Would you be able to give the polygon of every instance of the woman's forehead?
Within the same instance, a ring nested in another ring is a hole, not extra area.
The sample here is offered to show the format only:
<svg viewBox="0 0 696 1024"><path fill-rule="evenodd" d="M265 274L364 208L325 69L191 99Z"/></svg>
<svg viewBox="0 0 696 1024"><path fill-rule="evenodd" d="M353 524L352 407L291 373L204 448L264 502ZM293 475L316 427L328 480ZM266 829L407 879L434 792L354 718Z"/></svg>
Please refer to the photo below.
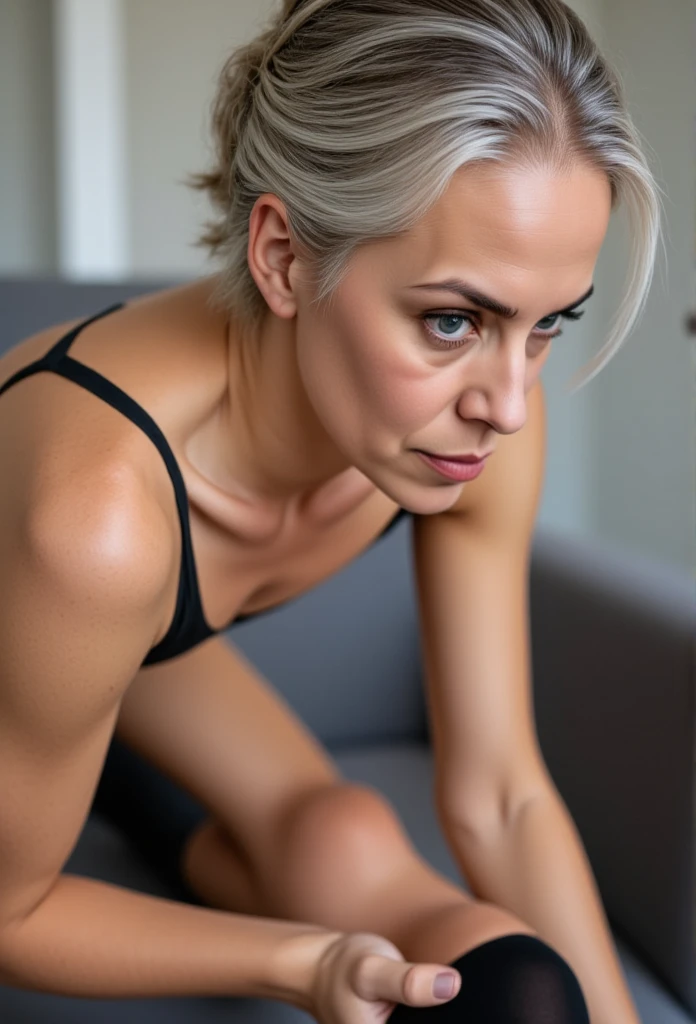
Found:
<svg viewBox="0 0 696 1024"><path fill-rule="evenodd" d="M566 174L555 173L549 169L492 169L488 166L463 170L455 175L448 189L413 229L413 241L421 244L430 240L436 244L465 242L470 239L476 246L494 245L524 246L528 239L534 244L544 242L566 244L572 249L595 248L604 239L611 211L611 190L606 176L596 170L580 166Z"/></svg>
<svg viewBox="0 0 696 1024"><path fill-rule="evenodd" d="M595 169L580 165L563 174L542 168L527 170L488 165L465 169L457 174L444 194L412 229L400 236L377 243L371 254L387 276L395 281L426 279L429 274L441 274L441 280L467 267L494 268L503 265L541 271L556 267L577 268L580 275L595 263L605 237L611 213L611 190L606 176Z"/></svg>

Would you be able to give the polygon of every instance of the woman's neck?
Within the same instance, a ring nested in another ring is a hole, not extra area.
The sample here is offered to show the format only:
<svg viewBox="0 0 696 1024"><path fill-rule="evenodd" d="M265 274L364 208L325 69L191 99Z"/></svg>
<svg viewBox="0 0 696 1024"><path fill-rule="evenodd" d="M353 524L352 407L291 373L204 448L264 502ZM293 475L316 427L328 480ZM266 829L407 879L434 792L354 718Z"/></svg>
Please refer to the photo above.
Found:
<svg viewBox="0 0 696 1024"><path fill-rule="evenodd" d="M306 396L297 361L295 320L284 320L269 314L256 337L247 335L232 320L224 325L226 384L212 414L188 441L185 454L189 469L188 489L192 501L224 527L243 533L248 540L265 541L299 519L326 522L347 514L375 493L375 485L347 462L324 430Z"/></svg>

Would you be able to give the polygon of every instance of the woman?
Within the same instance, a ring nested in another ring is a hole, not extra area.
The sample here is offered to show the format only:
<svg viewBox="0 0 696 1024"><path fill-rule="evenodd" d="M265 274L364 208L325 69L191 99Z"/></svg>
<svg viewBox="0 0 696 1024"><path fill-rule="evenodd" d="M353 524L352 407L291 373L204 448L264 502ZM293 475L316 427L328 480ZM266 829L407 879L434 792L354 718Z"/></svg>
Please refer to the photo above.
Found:
<svg viewBox="0 0 696 1024"><path fill-rule="evenodd" d="M217 166L198 180L220 212L204 239L223 261L219 274L28 338L0 361L1 470L0 774L14 783L0 800L0 973L11 985L88 996L215 994L270 997L297 1005L328 1024L401 1020L432 1005L468 1021L539 1021L635 1024L636 1018L591 880L557 808L516 847L504 822L553 792L530 721L524 598L528 549L541 486L544 436L540 373L563 321L580 317L612 211L623 200L632 215L636 241L628 290L610 338L590 369L591 378L628 335L648 292L659 229L658 195L616 80L576 16L557 0L288 0L261 36L232 55L221 75L214 114ZM519 853L509 899L522 913L470 897L419 859L385 801L369 789L345 783L325 751L238 653L214 634L236 620L304 592L367 548L402 508L412 515L442 815L475 877L506 878L503 851ZM179 878L187 903L159 899L61 873L91 805L109 748L97 802ZM573 873L573 913L551 911L530 884L547 844ZM122 799L123 771L155 781L154 800ZM164 805L187 794L198 802L190 816ZM456 995L431 988L439 973L454 975ZM444 456L488 457L482 472Z"/></svg>

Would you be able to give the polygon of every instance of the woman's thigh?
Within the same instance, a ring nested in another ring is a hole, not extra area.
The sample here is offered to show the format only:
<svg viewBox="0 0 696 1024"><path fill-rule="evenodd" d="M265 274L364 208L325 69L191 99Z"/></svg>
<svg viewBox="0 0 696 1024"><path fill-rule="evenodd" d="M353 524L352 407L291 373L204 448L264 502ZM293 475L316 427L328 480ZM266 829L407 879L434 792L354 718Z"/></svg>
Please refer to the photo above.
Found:
<svg viewBox="0 0 696 1024"><path fill-rule="evenodd" d="M315 791L340 784L342 776L328 753L293 711L239 651L219 636L175 660L143 669L131 685L122 702L102 781L102 796L110 782L112 794L119 774L130 780L131 793L139 782L143 789L142 815L156 799L162 810L179 808L183 830L193 828L204 815L214 818L249 865L262 868L272 854L282 822L299 802Z"/></svg>

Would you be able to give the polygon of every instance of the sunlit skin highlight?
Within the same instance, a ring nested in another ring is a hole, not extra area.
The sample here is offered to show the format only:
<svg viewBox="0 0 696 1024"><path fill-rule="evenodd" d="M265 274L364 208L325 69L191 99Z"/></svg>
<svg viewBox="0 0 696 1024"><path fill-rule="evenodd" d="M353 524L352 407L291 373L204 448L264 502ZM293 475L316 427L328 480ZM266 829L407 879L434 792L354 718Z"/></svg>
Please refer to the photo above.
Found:
<svg viewBox="0 0 696 1024"><path fill-rule="evenodd" d="M481 453L495 449L497 437L521 431L527 419L526 401L551 351L551 335L566 322L552 315L577 303L593 287L593 274L611 216L611 192L605 174L581 162L564 171L487 163L463 168L428 214L407 234L361 246L336 294L322 309L310 302L315 294L307 267L290 237L284 204L274 194L259 197L250 220L249 267L270 308L258 336L230 345L230 382L237 382L225 413L224 432L237 441L228 454L227 473L268 507L298 503L341 474L359 473L400 505L422 515L449 509L467 485L442 479L422 462L415 450L439 454ZM451 290L423 288L424 284L456 278L513 309L513 319L485 310Z"/></svg>

